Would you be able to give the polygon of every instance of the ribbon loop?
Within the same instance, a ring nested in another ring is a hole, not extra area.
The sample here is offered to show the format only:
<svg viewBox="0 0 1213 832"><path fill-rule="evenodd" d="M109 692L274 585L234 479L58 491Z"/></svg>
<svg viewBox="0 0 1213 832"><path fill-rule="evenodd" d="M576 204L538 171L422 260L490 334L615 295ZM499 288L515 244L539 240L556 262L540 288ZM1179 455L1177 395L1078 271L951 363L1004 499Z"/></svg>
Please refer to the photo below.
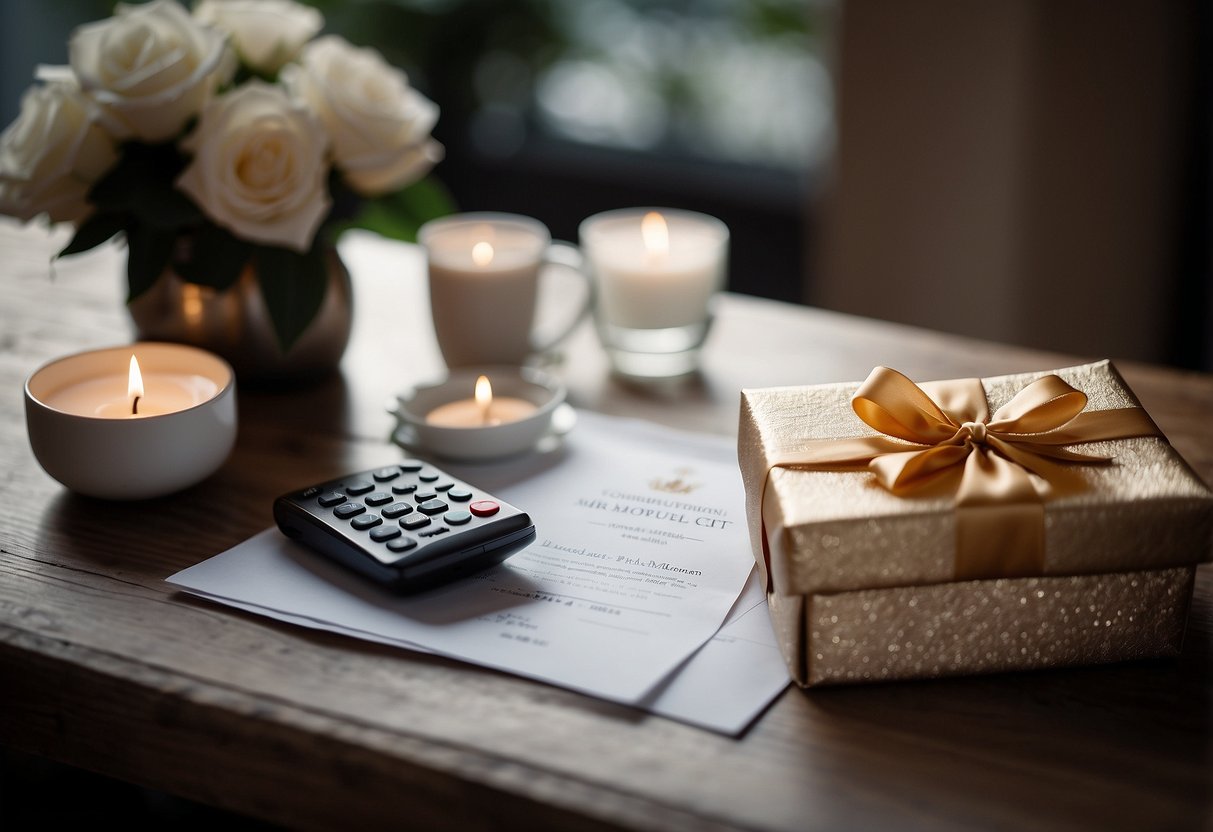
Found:
<svg viewBox="0 0 1213 832"><path fill-rule="evenodd" d="M953 436L958 427L925 392L904 375L887 367L876 367L852 397L852 407L861 420L881 433L919 444L936 444Z"/></svg>
<svg viewBox="0 0 1213 832"><path fill-rule="evenodd" d="M994 414L989 427L1002 432L1020 434L1042 433L1062 427L1085 409L1088 396L1072 387L1056 375L1047 375L1026 386Z"/></svg>

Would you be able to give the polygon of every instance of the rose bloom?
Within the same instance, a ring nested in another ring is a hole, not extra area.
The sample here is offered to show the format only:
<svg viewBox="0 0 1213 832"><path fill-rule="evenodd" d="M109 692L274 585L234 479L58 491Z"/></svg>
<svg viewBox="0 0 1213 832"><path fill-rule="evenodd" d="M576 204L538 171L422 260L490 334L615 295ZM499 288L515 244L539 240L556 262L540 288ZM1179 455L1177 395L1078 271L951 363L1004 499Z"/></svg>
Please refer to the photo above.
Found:
<svg viewBox="0 0 1213 832"><path fill-rule="evenodd" d="M425 175L443 157L443 147L429 136L438 116L438 106L410 87L403 72L387 63L376 50L355 47L338 36L325 36L306 45L299 63L284 67L281 78L291 92L318 114L330 134L335 162L351 186L364 195L373 196L404 187Z"/></svg>
<svg viewBox="0 0 1213 832"><path fill-rule="evenodd" d="M233 45L245 63L260 72L272 75L288 62L296 58L304 44L317 34L323 27L324 19L319 11L289 0L204 0L194 10L195 19L211 24L231 35Z"/></svg>
<svg viewBox="0 0 1213 832"><path fill-rule="evenodd" d="M0 135L0 212L27 221L44 212L54 222L79 221L91 210L85 198L89 189L118 159L112 139L93 120L91 110L93 106L72 81L56 81L30 87L23 95L19 117Z"/></svg>
<svg viewBox="0 0 1213 832"><path fill-rule="evenodd" d="M307 109L292 102L282 88L255 79L215 99L203 110L196 128L182 144L195 157L176 183L212 220L245 240L307 252L331 204L327 190L326 136L322 126Z"/></svg>
<svg viewBox="0 0 1213 832"><path fill-rule="evenodd" d="M174 0L156 0L145 5L118 4L115 17L78 27L69 38L69 60L81 86L136 138L150 143L173 138L204 105L219 85L229 79L235 67L223 33L196 21Z"/></svg>

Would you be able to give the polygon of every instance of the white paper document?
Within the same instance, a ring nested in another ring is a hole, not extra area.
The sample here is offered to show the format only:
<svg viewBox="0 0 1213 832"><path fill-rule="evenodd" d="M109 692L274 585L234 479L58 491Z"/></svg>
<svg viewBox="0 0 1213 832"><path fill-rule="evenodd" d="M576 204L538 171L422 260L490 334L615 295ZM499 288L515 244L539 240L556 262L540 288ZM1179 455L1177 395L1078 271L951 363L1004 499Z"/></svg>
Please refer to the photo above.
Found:
<svg viewBox="0 0 1213 832"><path fill-rule="evenodd" d="M754 586L739 598L753 567L744 519L744 498L733 445L728 440L683 433L640 422L585 413L557 451L510 462L478 466L439 464L445 470L529 512L537 528L537 541L498 567L422 595L399 597L269 529L224 553L170 577L169 581L192 593L299 624L440 654L547 682L735 734L787 684L787 672L774 641L762 593Z"/></svg>

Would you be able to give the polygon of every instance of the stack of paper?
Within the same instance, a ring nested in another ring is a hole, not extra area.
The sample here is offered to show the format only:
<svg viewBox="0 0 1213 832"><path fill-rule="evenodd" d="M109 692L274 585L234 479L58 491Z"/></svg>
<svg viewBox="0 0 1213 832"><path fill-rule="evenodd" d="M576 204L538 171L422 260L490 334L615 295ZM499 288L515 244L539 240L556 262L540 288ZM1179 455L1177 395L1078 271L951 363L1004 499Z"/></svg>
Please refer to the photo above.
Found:
<svg viewBox="0 0 1213 832"><path fill-rule="evenodd" d="M554 451L509 462L479 466L435 464L528 512L536 524L537 542L494 569L413 598L393 595L268 529L237 547L168 578L170 582L194 594L294 623L440 654L555 684L725 733L738 734L788 683L788 675L773 635L762 592L755 582L744 514L744 495L731 441L680 432L642 422L582 412L577 426Z"/></svg>

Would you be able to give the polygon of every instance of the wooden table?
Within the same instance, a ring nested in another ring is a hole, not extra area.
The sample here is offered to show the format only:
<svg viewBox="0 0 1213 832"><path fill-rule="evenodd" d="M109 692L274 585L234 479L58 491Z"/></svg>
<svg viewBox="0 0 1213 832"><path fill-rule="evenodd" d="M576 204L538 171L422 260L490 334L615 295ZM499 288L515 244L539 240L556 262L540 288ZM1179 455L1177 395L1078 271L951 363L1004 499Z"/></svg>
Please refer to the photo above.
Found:
<svg viewBox="0 0 1213 832"><path fill-rule="evenodd" d="M296 392L240 391L240 436L233 456L213 478L180 495L140 504L107 504L70 495L41 471L27 446L21 393L24 380L41 363L72 351L129 341L119 249L104 250L59 263L51 280L47 256L63 238L0 224L0 571L0 740L4 745L293 827L459 829L1196 829L1212 824L1211 643L1213 571L1201 568L1188 638L1181 659L1080 669L812 691L789 688L741 739L731 739L557 688L437 658L281 624L175 593L163 579L270 526L270 500L298 484L397 458L384 405L395 392L442 371L427 315L422 263L416 249L356 235L343 241L343 253L355 276L357 327L341 376ZM574 337L561 370L576 406L724 434L735 434L740 387L856 380L879 362L921 379L1061 367L1088 358L1043 354L739 296L725 296L700 378L648 388L614 380L588 326ZM1213 377L1121 362L1124 374L1167 435L1206 480L1213 479Z"/></svg>

